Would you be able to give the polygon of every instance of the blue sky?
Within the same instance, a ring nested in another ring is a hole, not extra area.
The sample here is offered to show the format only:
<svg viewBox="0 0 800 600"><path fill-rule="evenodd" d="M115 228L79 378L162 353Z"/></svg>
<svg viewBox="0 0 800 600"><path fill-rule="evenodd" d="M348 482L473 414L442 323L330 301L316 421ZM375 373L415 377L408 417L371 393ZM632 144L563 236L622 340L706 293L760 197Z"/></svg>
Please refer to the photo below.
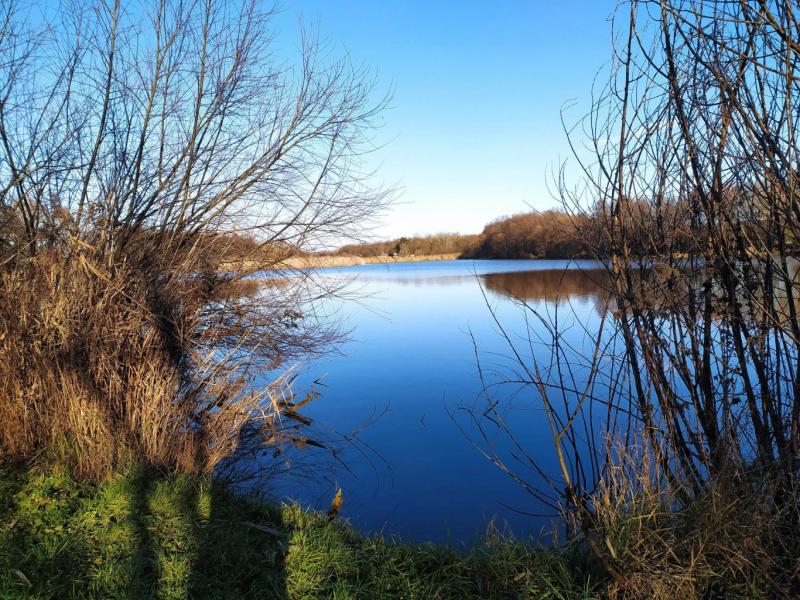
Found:
<svg viewBox="0 0 800 600"><path fill-rule="evenodd" d="M491 219L533 208L542 209L556 205L547 187L548 171L570 155L559 120L562 106L572 99L580 103L567 114L576 120L585 108L596 72L609 61L611 42L611 17L615 0L404 1L346 0L282 0L281 36L296 36L298 15L318 26L321 35L336 50L349 52L354 61L362 61L376 70L380 85L395 89L390 109L384 114L378 141L389 142L372 157L383 180L403 187L397 204L375 231L377 238L444 231L477 232Z"/></svg>

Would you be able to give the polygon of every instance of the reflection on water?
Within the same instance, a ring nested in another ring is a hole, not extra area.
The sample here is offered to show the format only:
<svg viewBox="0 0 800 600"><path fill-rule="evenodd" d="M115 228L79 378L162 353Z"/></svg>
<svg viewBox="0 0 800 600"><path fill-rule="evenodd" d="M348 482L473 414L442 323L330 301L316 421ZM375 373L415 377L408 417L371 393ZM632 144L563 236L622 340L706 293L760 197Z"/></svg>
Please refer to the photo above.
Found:
<svg viewBox="0 0 800 600"><path fill-rule="evenodd" d="M567 304L578 300L592 303L599 314L616 311L616 304L610 292L611 280L607 269L582 267L573 268L543 269L526 271L492 272L479 275L484 287L491 292L528 303ZM694 295L696 305L705 284L705 276L702 270L691 273L673 269L671 278L661 269L643 269L635 274L634 287L640 291L654 309L672 314L686 312L690 295ZM794 286L793 299L795 312L800 312L800 297L796 290L800 276L800 264L794 258L788 261L788 285L779 272L774 273L770 299L775 323L780 324L791 318L787 285ZM748 320L753 315L764 315L763 279L765 275L763 266L753 262L749 267L749 272L740 274L739 300L743 317ZM726 292L719 280L714 278L710 287L718 297L724 297ZM713 318L717 319L725 315L714 313ZM441 285L446 284L446 278L441 278Z"/></svg>
<svg viewBox="0 0 800 600"><path fill-rule="evenodd" d="M487 290L517 299L536 302L558 303L576 300L591 300L598 306L605 306L608 302L609 277L607 271L599 269L588 270L578 269L554 269L544 270L512 272L488 273L480 276Z"/></svg>
<svg viewBox="0 0 800 600"><path fill-rule="evenodd" d="M352 339L341 348L342 353L305 364L295 384L300 391L315 386L322 394L305 412L332 432L350 433L380 414L358 434L358 442L334 458L322 451L313 449L303 457L312 468L303 472L304 478L273 481L270 488L274 494L292 496L303 504L326 508L338 486L343 489L345 501L342 515L363 531L397 534L407 540L470 543L494 517L500 525L508 524L517 536L537 535L550 527L551 518L526 515L548 512L469 444L470 421L460 408L480 401L482 389L472 339L499 377L503 368L514 368L486 302L509 330L525 337L528 325L516 297L545 310L569 301L569 316L582 326L564 330L577 348L581 337L598 325L606 298L599 265L591 261L450 261L366 266L319 270L318 276L338 280L351 280L365 300L336 307L353 330ZM558 472L547 421L538 404L524 389L511 390L527 447L536 448L542 465L556 476ZM550 349L543 345L530 348L543 359Z"/></svg>

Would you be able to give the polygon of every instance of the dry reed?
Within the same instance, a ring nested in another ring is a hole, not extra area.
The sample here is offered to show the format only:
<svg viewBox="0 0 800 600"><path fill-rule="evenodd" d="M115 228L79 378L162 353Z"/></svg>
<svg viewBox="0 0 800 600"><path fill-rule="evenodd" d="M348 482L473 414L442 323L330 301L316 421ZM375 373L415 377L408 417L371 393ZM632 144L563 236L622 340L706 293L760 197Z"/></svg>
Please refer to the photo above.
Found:
<svg viewBox="0 0 800 600"><path fill-rule="evenodd" d="M51 251L24 261L0 275L0 367L0 452L5 462L26 462L43 452L69 465L79 478L100 479L121 464L135 459L161 469L210 474L221 462L247 446L256 447L277 444L284 428L280 412L291 409L290 394L283 378L255 392L248 386L242 360L229 361L229 353L212 345L222 332L212 330L206 318L207 296L229 296L241 286L225 281L211 288L188 278L169 280L159 287L159 278L140 267L118 266L111 274L104 271L83 254L71 255ZM239 344L246 343L246 332L240 332ZM238 323L228 320L231 331ZM252 294L251 283L243 286Z"/></svg>

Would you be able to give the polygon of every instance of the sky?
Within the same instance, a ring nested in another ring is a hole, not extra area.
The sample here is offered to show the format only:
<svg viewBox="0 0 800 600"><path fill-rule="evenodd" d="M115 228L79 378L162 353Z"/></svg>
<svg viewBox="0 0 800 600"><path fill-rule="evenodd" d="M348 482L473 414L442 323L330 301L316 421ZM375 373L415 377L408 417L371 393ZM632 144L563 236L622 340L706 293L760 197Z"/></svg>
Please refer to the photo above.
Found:
<svg viewBox="0 0 800 600"><path fill-rule="evenodd" d="M609 63L611 44L611 17L616 0L413 0L399 1L351 0L281 0L279 22L282 34L297 35L299 18L315 25L334 52L347 52L355 63L362 62L377 74L378 92L394 90L390 105L375 136L380 148L369 158L377 169L377 181L400 186L396 203L372 234L378 239L441 232L477 233L494 218L534 209L545 209L558 205L547 185L551 171L571 155L561 124L561 110L567 102L579 102L567 112L568 121L576 121L584 111L597 70Z"/></svg>

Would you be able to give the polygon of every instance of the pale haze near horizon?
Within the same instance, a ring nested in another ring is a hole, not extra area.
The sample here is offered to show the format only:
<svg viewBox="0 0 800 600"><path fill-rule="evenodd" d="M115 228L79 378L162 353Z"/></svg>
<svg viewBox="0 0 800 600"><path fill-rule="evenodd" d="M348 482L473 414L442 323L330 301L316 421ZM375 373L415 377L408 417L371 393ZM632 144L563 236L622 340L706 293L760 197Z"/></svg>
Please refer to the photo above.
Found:
<svg viewBox="0 0 800 600"><path fill-rule="evenodd" d="M370 234L376 239L443 232L478 233L488 221L506 215L558 206L552 191L552 170L571 155L560 119L564 105L575 103L566 113L567 122L574 122L587 111L593 79L611 56L611 17L616 3L612 0L519 1L495 2L371 2L367 0L282 0L277 22L289 43L297 43L298 20L316 27L333 55L347 53L353 62L370 68L377 77L376 96L392 89L391 105L381 116L375 140L378 147L368 160L375 171L375 182L399 186L396 202Z"/></svg>

